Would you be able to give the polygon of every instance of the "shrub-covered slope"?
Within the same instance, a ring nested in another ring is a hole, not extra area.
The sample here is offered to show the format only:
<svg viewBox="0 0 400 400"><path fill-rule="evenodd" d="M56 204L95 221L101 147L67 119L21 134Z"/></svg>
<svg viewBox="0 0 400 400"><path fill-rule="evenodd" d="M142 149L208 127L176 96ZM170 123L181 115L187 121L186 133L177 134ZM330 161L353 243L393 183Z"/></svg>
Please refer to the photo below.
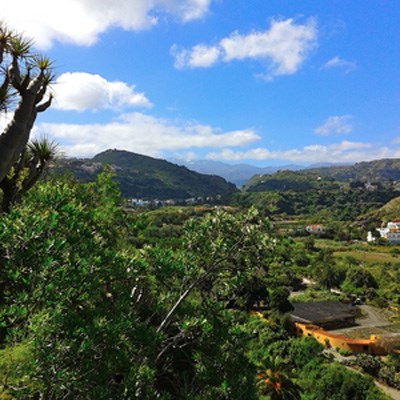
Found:
<svg viewBox="0 0 400 400"><path fill-rule="evenodd" d="M225 196L232 194L237 190L233 184L226 182L222 177L200 174L189 170L185 167L179 166L166 161L126 151L108 150L90 159L82 159L62 160L55 168L56 172L70 171L83 182L93 181L104 164L109 164L116 174L115 180L119 183L122 194L127 197L149 198L170 199L168 198L181 199L202 196L214 196L218 195Z"/></svg>

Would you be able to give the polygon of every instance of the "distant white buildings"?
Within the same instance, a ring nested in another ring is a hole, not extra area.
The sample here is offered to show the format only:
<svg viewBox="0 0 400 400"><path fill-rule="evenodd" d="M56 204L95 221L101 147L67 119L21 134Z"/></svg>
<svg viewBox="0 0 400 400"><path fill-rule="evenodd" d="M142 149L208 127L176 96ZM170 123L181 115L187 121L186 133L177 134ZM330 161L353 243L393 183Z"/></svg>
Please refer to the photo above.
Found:
<svg viewBox="0 0 400 400"><path fill-rule="evenodd" d="M383 228L377 228L377 230L380 234L382 238L384 238L391 244L400 244L400 220L398 219L388 222L387 226Z"/></svg>
<svg viewBox="0 0 400 400"><path fill-rule="evenodd" d="M168 199L166 200L152 199L130 198L128 201L129 206L134 207L158 207L180 205L198 205L211 203L220 202L222 198L220 194L213 196L186 198L188 199Z"/></svg>

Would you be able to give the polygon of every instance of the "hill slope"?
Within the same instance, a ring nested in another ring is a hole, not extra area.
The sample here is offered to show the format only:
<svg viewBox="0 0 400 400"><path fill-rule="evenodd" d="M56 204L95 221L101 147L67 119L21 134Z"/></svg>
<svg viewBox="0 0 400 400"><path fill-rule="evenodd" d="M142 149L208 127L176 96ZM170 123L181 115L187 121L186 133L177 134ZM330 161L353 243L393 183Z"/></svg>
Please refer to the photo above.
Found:
<svg viewBox="0 0 400 400"><path fill-rule="evenodd" d="M277 191L307 191L313 189L337 189L338 185L333 179L328 176L322 178L316 173L305 171L293 171L286 170L282 171L279 171L273 174L260 176L258 175L251 178L244 187L244 190L250 192Z"/></svg>
<svg viewBox="0 0 400 400"><path fill-rule="evenodd" d="M333 181L340 182L377 182L382 183L400 180L400 159L383 159L367 162L362 162L349 166L332 166L328 167L312 168L300 171L280 171L271 175L267 175L255 176L249 180L245 186L246 191L292 190L301 191L313 189L325 189L333 185Z"/></svg>
<svg viewBox="0 0 400 400"><path fill-rule="evenodd" d="M309 169L308 171L322 176L328 176L340 181L347 181L351 180L356 181L371 182L386 181L391 180L395 181L400 180L400 159L383 159L366 162L360 162L350 166L339 166Z"/></svg>
<svg viewBox="0 0 400 400"><path fill-rule="evenodd" d="M387 222L400 217L400 197L396 197L391 200L378 209L372 211L364 215L359 219L361 219L370 223L375 223L376 226L380 226L381 224L386 225Z"/></svg>
<svg viewBox="0 0 400 400"><path fill-rule="evenodd" d="M107 150L90 159L79 159L63 160L55 167L55 171L59 173L66 170L71 172L79 179L85 182L94 180L96 176L100 171L103 164L109 164L116 173L115 180L119 183L122 194L126 197L167 199L171 198L180 199L202 196L214 196L218 195L225 196L232 194L237 190L235 186L227 182L223 178L216 176L199 174L184 167L178 166L167 161L125 151L115 150Z"/></svg>

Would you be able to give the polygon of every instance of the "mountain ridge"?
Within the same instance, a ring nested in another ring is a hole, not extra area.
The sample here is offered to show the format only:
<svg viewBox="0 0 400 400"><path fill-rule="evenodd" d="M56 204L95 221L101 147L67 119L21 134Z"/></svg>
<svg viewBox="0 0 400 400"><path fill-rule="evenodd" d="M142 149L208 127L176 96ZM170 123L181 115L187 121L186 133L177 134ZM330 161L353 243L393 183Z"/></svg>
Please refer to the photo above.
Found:
<svg viewBox="0 0 400 400"><path fill-rule="evenodd" d="M179 166L167 161L123 150L112 149L101 152L90 159L86 158L81 159L77 158L60 160L53 169L53 173L58 173L69 171L81 181L86 182L93 181L101 169L102 165L106 164L110 165L115 174L115 180L119 183L121 192L124 197L153 199L157 198L161 200L170 199L184 199L194 197L217 196L228 196L237 191L235 185L218 176L201 174L190 170L183 166Z"/></svg>
<svg viewBox="0 0 400 400"><path fill-rule="evenodd" d="M349 165L344 165L306 169L297 171L279 171L273 174L254 176L246 183L245 188L247 191L280 190L288 190L300 188L302 190L308 190L311 188L321 188L321 184L334 181L344 183L360 184L361 185L373 183L378 184L385 182L395 182L400 181L400 159L379 159L381 160L365 161ZM302 183L301 187L298 183Z"/></svg>

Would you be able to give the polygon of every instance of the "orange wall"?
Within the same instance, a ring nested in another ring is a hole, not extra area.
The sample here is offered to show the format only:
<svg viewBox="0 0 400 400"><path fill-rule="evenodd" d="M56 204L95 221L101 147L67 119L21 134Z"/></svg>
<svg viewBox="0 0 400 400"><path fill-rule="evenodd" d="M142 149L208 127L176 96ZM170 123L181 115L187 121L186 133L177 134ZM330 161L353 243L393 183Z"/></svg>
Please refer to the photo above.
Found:
<svg viewBox="0 0 400 400"><path fill-rule="evenodd" d="M374 336L369 339L352 339L330 333L317 326L310 324L295 323L294 322L296 335L301 336L312 336L322 345L337 348L351 352L358 353L365 353L377 355L386 355L387 351L378 345Z"/></svg>

